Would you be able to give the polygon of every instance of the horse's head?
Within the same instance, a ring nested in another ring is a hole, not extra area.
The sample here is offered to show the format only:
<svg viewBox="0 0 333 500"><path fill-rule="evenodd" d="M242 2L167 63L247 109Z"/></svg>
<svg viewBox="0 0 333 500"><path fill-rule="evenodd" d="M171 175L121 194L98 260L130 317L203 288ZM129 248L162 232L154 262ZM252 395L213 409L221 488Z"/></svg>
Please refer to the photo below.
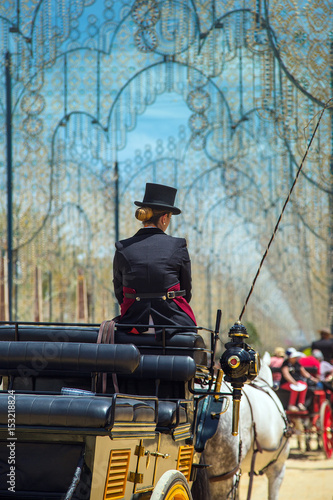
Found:
<svg viewBox="0 0 333 500"><path fill-rule="evenodd" d="M270 365L270 354L266 351L261 359L261 365L259 373L256 382L260 383L260 381L265 381L268 385L272 387L273 385L273 381L272 372L269 365Z"/></svg>

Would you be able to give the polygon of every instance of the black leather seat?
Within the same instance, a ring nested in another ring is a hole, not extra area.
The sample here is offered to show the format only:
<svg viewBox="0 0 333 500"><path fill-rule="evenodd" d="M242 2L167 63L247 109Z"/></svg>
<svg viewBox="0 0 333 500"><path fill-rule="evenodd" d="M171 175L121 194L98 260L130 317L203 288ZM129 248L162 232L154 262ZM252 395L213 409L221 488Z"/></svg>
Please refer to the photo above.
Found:
<svg viewBox="0 0 333 500"><path fill-rule="evenodd" d="M153 354L164 355L189 356L193 358L198 365L206 365L207 361L207 356L205 343L202 337L196 333L178 333L171 336L166 336L164 340L161 335L156 336L152 334L142 334L138 335L125 333L120 331L115 331L115 342L118 344L124 344L131 343L137 346L141 354Z"/></svg>
<svg viewBox="0 0 333 500"><path fill-rule="evenodd" d="M131 373L139 366L140 354L137 348L133 345L88 344L60 342L16 342L0 341L0 375L45 376L60 375L71 375L84 376L93 372L106 372Z"/></svg>
<svg viewBox="0 0 333 500"><path fill-rule="evenodd" d="M164 401L159 401L158 410L158 415L157 430L161 432L169 431L172 427L177 425L187 423L186 407L182 406L180 402Z"/></svg>
<svg viewBox="0 0 333 500"><path fill-rule="evenodd" d="M77 428L78 432L83 428L111 429L116 423L143 422L153 425L157 417L154 404L133 398L112 397L86 396L28 394L21 394L15 393L15 415L16 433L21 428L36 427ZM0 427L8 427L8 396L5 392L0 397Z"/></svg>
<svg viewBox="0 0 333 500"><path fill-rule="evenodd" d="M205 365L207 360L207 355L205 351L205 343L202 337L196 332L177 333L171 336L166 333L165 339L160 335L144 334L137 335L115 330L115 344L133 344L137 346L142 354L155 354L188 355L194 358L197 364ZM83 327L78 326L28 325L19 325L16 330L14 325L0 325L0 339L4 341L20 341L74 343L87 343L92 344L97 342L99 330L98 326Z"/></svg>
<svg viewBox="0 0 333 500"><path fill-rule="evenodd" d="M190 356L152 355L142 355L138 367L131 373L124 376L128 378L143 379L166 380L170 382L177 381L186 382L190 380L195 376L196 370L196 363Z"/></svg>
<svg viewBox="0 0 333 500"><path fill-rule="evenodd" d="M59 342L27 342L23 341L15 342L1 341L0 346L0 375L13 377L12 386L13 390L60 392L62 387L73 387L90 390L95 388L96 372L127 374L131 373L139 366L140 354L137 348L133 345L87 344Z"/></svg>
<svg viewBox="0 0 333 500"><path fill-rule="evenodd" d="M6 341L12 341L16 340L23 341L58 342L69 342L92 343L96 343L99 330L98 326L85 327L81 326L65 326L61 325L57 326L51 325L24 325L18 324L17 330L13 324L7 325L0 325L0 339Z"/></svg>
<svg viewBox="0 0 333 500"><path fill-rule="evenodd" d="M143 396L157 396L160 398L185 399L185 383L192 379L195 375L196 371L196 363L190 356L142 355L140 361L138 368L131 374L117 376L120 392L127 394L137 394ZM111 376L108 376L108 387L112 387L112 381Z"/></svg>

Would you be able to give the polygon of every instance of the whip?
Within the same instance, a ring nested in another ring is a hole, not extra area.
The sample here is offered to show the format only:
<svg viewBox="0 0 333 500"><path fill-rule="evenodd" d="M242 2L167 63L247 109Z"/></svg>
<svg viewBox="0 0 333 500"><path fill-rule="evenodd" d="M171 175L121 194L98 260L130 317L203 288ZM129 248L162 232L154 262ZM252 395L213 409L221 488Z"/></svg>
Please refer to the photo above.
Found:
<svg viewBox="0 0 333 500"><path fill-rule="evenodd" d="M253 291L255 285L261 271L261 269L268 253L272 243L278 230L281 220L292 193L297 182L302 169L306 158L309 151L314 138L318 129L320 122L325 111L333 100L331 97L326 103L321 112L315 128L312 134L310 139L306 150L296 174L295 178L291 187L280 214L269 242L260 262L259 266L251 286L250 290L246 299L239 317L240 322Z"/></svg>

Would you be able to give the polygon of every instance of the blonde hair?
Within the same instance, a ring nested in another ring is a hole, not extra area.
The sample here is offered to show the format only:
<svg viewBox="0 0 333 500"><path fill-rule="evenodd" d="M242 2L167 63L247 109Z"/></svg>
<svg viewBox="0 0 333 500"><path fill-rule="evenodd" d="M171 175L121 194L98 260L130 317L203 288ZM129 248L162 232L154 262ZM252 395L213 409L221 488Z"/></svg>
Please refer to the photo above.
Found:
<svg viewBox="0 0 333 500"><path fill-rule="evenodd" d="M276 347L274 351L274 355L280 357L285 357L285 349L282 347Z"/></svg>
<svg viewBox="0 0 333 500"><path fill-rule="evenodd" d="M141 207L136 209L135 216L139 221L144 222L145 222L151 219L151 218L154 214L152 208L148 207Z"/></svg>
<svg viewBox="0 0 333 500"><path fill-rule="evenodd" d="M150 222L156 225L161 216L169 212L165 210L158 209L154 209L150 207L145 206L143 207L139 207L137 210L136 208L135 217L144 224L147 222Z"/></svg>

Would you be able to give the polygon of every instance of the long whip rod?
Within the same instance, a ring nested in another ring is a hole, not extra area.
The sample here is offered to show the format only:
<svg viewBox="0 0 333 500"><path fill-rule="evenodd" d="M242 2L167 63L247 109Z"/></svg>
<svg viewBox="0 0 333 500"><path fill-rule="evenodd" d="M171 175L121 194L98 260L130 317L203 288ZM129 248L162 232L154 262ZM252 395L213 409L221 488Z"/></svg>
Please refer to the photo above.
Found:
<svg viewBox="0 0 333 500"><path fill-rule="evenodd" d="M313 132L302 160L297 172L294 180L284 204L267 247L263 255L259 266L253 281L249 292L239 317L240 322L253 291L254 287L259 276L260 272L269 250L277 232L283 215L290 198L298 179L308 153L319 126L320 122L325 111L329 107L329 103L333 100L331 97L326 103L321 112L315 128Z"/></svg>

